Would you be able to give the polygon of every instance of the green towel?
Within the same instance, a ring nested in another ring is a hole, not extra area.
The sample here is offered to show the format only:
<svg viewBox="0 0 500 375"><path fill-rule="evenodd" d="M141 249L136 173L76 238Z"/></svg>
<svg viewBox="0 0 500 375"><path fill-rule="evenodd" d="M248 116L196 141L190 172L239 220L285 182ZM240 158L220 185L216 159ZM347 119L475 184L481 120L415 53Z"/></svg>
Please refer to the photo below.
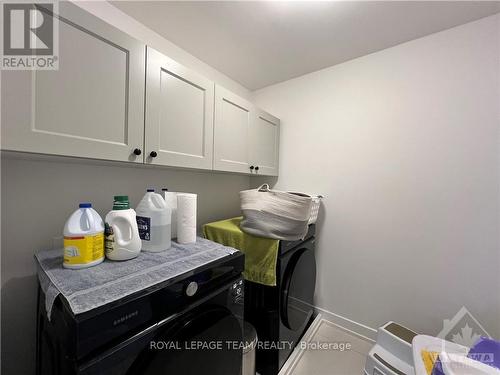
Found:
<svg viewBox="0 0 500 375"><path fill-rule="evenodd" d="M279 240L257 237L243 232L240 228L241 217L234 218L210 223L203 225L203 230L205 238L237 249L241 251L245 254L245 268L243 275L246 280L270 286L276 286L276 267L279 244Z"/></svg>

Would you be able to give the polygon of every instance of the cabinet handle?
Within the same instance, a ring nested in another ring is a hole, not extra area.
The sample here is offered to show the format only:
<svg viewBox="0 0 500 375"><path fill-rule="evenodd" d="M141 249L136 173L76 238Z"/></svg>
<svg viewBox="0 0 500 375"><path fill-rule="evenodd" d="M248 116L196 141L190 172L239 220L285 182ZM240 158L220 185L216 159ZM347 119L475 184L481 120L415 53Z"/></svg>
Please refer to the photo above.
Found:
<svg viewBox="0 0 500 375"><path fill-rule="evenodd" d="M157 157L157 152L155 151L151 151L150 153L150 157L154 158Z"/></svg>
<svg viewBox="0 0 500 375"><path fill-rule="evenodd" d="M137 148L136 147L133 151L134 154L138 156L141 155L142 152L141 149Z"/></svg>
<svg viewBox="0 0 500 375"><path fill-rule="evenodd" d="M255 169L257 172L259 170L259 166L256 166Z"/></svg>
<svg viewBox="0 0 500 375"><path fill-rule="evenodd" d="M254 165L250 166L250 170L254 170L254 166L252 166Z"/></svg>

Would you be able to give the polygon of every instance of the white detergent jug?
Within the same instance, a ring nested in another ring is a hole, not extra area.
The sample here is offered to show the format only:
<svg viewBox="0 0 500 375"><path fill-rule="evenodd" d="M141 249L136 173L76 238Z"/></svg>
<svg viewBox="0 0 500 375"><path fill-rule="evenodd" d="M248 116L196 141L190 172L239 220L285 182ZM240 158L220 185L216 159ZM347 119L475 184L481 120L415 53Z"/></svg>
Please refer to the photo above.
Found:
<svg viewBox="0 0 500 375"><path fill-rule="evenodd" d="M105 243L106 257L111 260L126 260L134 258L141 252L141 241L138 230L135 211L129 208L129 203L128 196L114 196L113 210L106 215L105 222Z"/></svg>
<svg viewBox="0 0 500 375"><path fill-rule="evenodd" d="M80 203L79 208L68 219L65 224L64 231L64 258L63 265L65 268L76 269L91 267L100 263L104 260L104 224L101 217L92 207L90 203Z"/></svg>
<svg viewBox="0 0 500 375"><path fill-rule="evenodd" d="M167 205L165 201L161 195L154 192L154 189L147 189L146 193L140 202L136 209L137 215L137 222L139 230L139 234L142 241L142 251L160 252L171 248L171 210Z"/></svg>

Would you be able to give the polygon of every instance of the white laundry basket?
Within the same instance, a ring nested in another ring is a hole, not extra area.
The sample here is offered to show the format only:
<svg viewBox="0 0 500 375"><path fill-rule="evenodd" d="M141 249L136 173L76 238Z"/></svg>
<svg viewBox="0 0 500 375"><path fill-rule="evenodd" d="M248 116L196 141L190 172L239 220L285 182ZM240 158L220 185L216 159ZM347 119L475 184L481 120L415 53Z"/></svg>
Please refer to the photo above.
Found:
<svg viewBox="0 0 500 375"><path fill-rule="evenodd" d="M254 236L283 240L292 241L303 239L307 233L311 210L312 199L309 195L300 193L293 193L270 189L269 184L264 184L256 189L240 191L241 208L243 216L240 226L243 231Z"/></svg>
<svg viewBox="0 0 500 375"><path fill-rule="evenodd" d="M318 216L321 203L322 195L308 194L307 193L289 192L293 194L311 198L311 205L310 214L308 222L308 225L316 223Z"/></svg>

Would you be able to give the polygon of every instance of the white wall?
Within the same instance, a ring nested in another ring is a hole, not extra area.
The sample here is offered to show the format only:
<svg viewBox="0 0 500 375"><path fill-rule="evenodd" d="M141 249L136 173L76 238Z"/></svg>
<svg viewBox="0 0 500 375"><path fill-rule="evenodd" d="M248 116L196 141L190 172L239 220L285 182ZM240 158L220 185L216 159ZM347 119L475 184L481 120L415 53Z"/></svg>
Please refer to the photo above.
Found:
<svg viewBox="0 0 500 375"><path fill-rule="evenodd" d="M436 334L441 330L443 319L451 318L464 304L492 335L500 336L499 161L500 16L496 15L413 41L257 91L255 97L259 105L282 119L279 188L317 192L325 195L317 252L318 274L316 289L316 305L329 311L373 328L389 320L395 320L420 332Z"/></svg>
<svg viewBox="0 0 500 375"><path fill-rule="evenodd" d="M166 187L173 191L190 191L198 194L198 224L239 215L240 211L238 192L249 187L249 177L231 174L174 170L155 167L135 167L128 164L58 158L22 158L3 155L1 167L1 199L2 203L1 218L1 253L2 349L1 374L33 374L35 363L36 294L37 288L33 255L37 251L53 247L53 237L61 236L65 220L77 208L79 202L90 201L102 217L112 208L113 195L129 194L132 207L136 205L149 186L157 188Z"/></svg>

